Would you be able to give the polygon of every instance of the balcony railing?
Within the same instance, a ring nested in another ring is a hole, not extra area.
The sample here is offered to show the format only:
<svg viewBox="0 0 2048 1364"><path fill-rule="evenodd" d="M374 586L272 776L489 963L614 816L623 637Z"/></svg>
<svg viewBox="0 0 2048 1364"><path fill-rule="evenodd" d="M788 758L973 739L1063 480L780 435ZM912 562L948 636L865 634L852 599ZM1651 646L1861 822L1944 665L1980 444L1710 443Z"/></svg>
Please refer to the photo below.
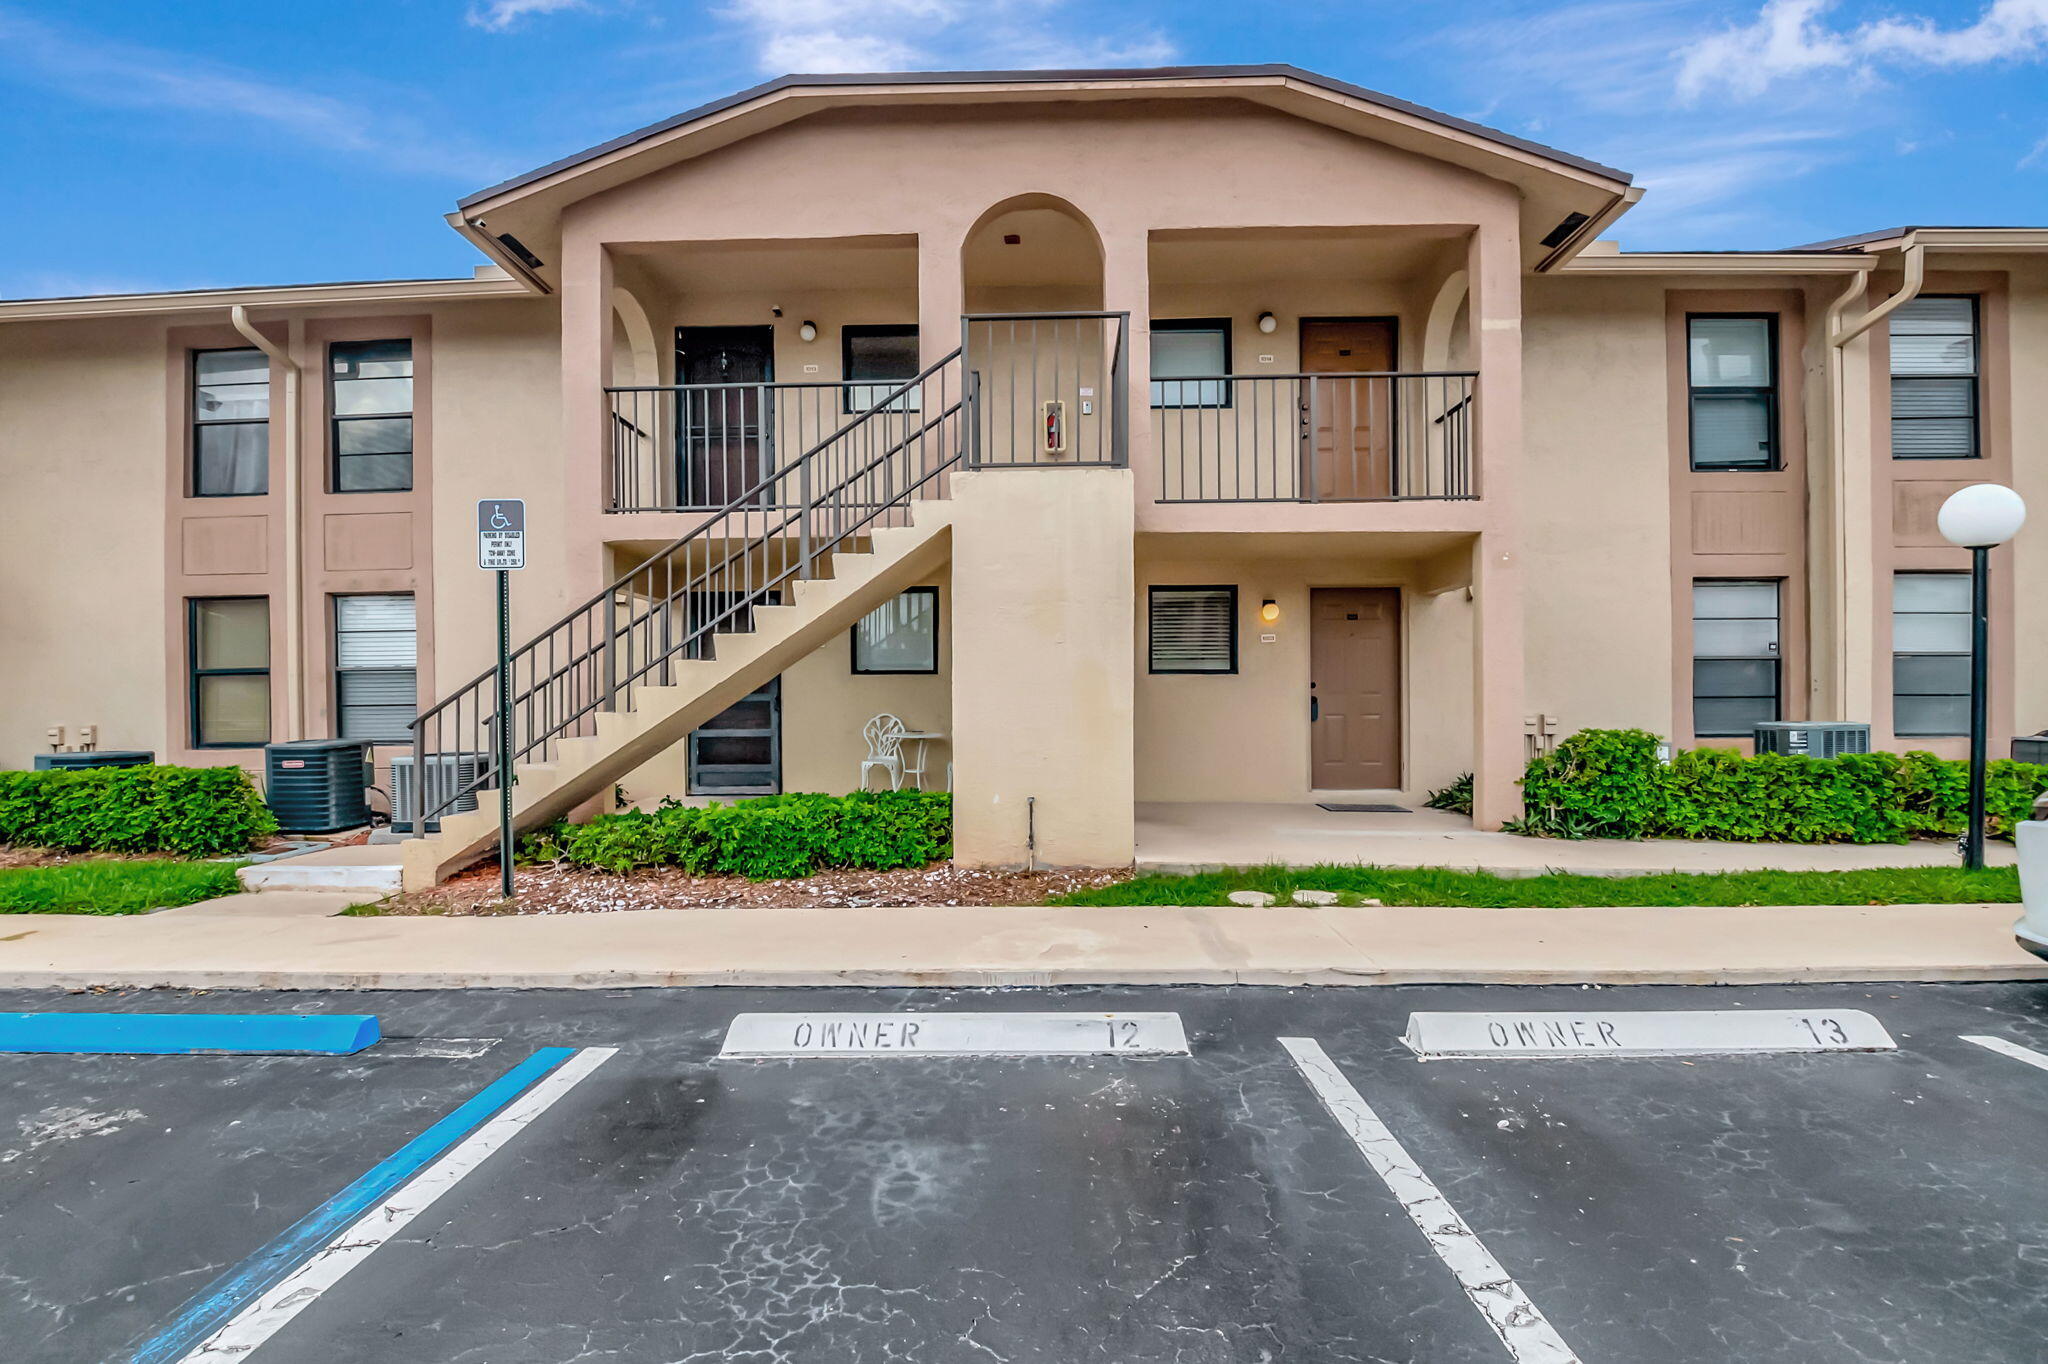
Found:
<svg viewBox="0 0 2048 1364"><path fill-rule="evenodd" d="M707 384L607 388L611 426L606 511L704 511L724 508L743 490L770 499L790 490L773 476L845 428L850 438L830 446L835 459L855 468L920 425L921 390L896 381Z"/></svg>
<svg viewBox="0 0 2048 1364"><path fill-rule="evenodd" d="M1408 373L1303 374L1154 379L1150 398L1161 471L1160 502L1344 502L1471 499L1478 496L1472 434L1477 375L1468 371Z"/></svg>

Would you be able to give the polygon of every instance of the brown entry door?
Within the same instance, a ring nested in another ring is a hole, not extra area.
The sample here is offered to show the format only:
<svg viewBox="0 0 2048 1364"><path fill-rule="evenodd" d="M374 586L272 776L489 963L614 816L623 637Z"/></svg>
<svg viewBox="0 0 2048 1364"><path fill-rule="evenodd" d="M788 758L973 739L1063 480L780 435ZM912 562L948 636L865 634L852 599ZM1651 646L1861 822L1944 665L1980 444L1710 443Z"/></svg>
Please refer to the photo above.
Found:
<svg viewBox="0 0 2048 1364"><path fill-rule="evenodd" d="M1320 500L1357 500L1394 497L1392 458L1393 438L1392 381L1378 378L1334 377L1303 381L1303 401L1308 407L1303 454L1303 483ZM1369 319L1304 319L1301 325L1301 367L1304 374L1343 376L1392 372L1396 366L1396 332L1393 318Z"/></svg>
<svg viewBox="0 0 2048 1364"><path fill-rule="evenodd" d="M721 508L756 486L771 469L768 386L773 380L773 328L768 326L678 327L676 367L679 384L714 386L684 389L677 408L678 506L688 508Z"/></svg>
<svg viewBox="0 0 2048 1364"><path fill-rule="evenodd" d="M1397 588L1315 589L1311 595L1311 725L1312 787L1323 790L1397 789L1401 787L1401 723L1400 598Z"/></svg>

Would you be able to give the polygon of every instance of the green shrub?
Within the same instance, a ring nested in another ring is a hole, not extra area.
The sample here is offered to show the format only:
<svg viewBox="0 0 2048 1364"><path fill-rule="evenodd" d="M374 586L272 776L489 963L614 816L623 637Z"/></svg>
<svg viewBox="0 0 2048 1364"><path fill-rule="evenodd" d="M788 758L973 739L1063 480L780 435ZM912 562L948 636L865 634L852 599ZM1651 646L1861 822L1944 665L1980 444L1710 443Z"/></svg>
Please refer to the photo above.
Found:
<svg viewBox="0 0 2048 1364"><path fill-rule="evenodd" d="M1474 774L1467 771L1443 788L1429 791L1425 803L1426 807L1454 812L1470 816L1473 811L1473 792Z"/></svg>
<svg viewBox="0 0 2048 1364"><path fill-rule="evenodd" d="M558 824L521 840L520 854L529 860L562 862L621 874L641 867L676 866L692 874L735 874L758 880L800 877L827 868L887 869L922 866L951 856L951 796L941 793L903 791L848 795L792 794L759 798L736 803L691 806L665 800L659 809L608 814L582 824Z"/></svg>
<svg viewBox="0 0 2048 1364"><path fill-rule="evenodd" d="M1831 759L1775 754L1745 755L1733 749L1706 748L1677 752L1667 764L1656 757L1660 739L1644 731L1585 730L1530 763L1524 777L1525 817L1510 827L1517 832L1549 837L1678 838L1732 841L1899 843L1914 837L1954 837L1966 824L1967 764L1923 752L1854 754ZM2048 767L2001 760L1990 765L1987 777L1988 824L1993 835L2008 836L2048 783Z"/></svg>
<svg viewBox="0 0 2048 1364"><path fill-rule="evenodd" d="M247 851L278 829L245 771L236 767L192 768L153 766L37 772L0 771L0 843L79 851L171 853L187 857L217 857Z"/></svg>

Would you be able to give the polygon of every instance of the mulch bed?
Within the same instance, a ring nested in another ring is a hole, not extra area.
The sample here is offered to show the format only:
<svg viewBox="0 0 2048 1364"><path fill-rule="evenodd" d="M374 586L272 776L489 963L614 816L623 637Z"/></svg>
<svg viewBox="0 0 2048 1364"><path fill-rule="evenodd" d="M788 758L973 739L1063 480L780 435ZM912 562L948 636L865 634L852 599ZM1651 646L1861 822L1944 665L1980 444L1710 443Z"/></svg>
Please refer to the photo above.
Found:
<svg viewBox="0 0 2048 1364"><path fill-rule="evenodd" d="M492 864L470 869L429 892L392 897L376 906L379 913L405 915L500 915L598 913L661 908L827 908L889 906L1029 906L1059 894L1129 880L1127 870L1022 872L961 868L946 864L890 871L828 870L803 879L754 882L737 876L692 876L673 868L647 869L619 875L560 865L518 868L515 901L500 899L498 867Z"/></svg>

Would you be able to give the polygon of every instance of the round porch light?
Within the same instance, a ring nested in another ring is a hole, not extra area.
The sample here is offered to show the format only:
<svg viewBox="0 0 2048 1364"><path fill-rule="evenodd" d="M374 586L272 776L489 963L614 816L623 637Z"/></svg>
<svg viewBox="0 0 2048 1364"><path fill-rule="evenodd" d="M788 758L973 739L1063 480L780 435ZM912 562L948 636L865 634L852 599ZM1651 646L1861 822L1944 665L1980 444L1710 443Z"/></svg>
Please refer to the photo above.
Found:
<svg viewBox="0 0 2048 1364"><path fill-rule="evenodd" d="M1270 599L1264 599L1261 604L1259 613L1261 620L1267 623L1277 622L1281 614L1280 608L1276 600Z"/></svg>
<svg viewBox="0 0 2048 1364"><path fill-rule="evenodd" d="M1271 311L1264 311L1258 315L1256 322L1257 328L1261 333L1270 334L1277 330L1277 319Z"/></svg>
<svg viewBox="0 0 2048 1364"><path fill-rule="evenodd" d="M2001 485L1985 483L1962 488L1945 500L1938 513L1937 524L1943 537L1957 546L1967 548L1988 548L2009 541L2023 526L2026 516L2025 502L2015 490Z"/></svg>
<svg viewBox="0 0 2048 1364"><path fill-rule="evenodd" d="M803 342L813 342L817 336L817 328L814 322L810 320L803 320L799 327L799 336Z"/></svg>

